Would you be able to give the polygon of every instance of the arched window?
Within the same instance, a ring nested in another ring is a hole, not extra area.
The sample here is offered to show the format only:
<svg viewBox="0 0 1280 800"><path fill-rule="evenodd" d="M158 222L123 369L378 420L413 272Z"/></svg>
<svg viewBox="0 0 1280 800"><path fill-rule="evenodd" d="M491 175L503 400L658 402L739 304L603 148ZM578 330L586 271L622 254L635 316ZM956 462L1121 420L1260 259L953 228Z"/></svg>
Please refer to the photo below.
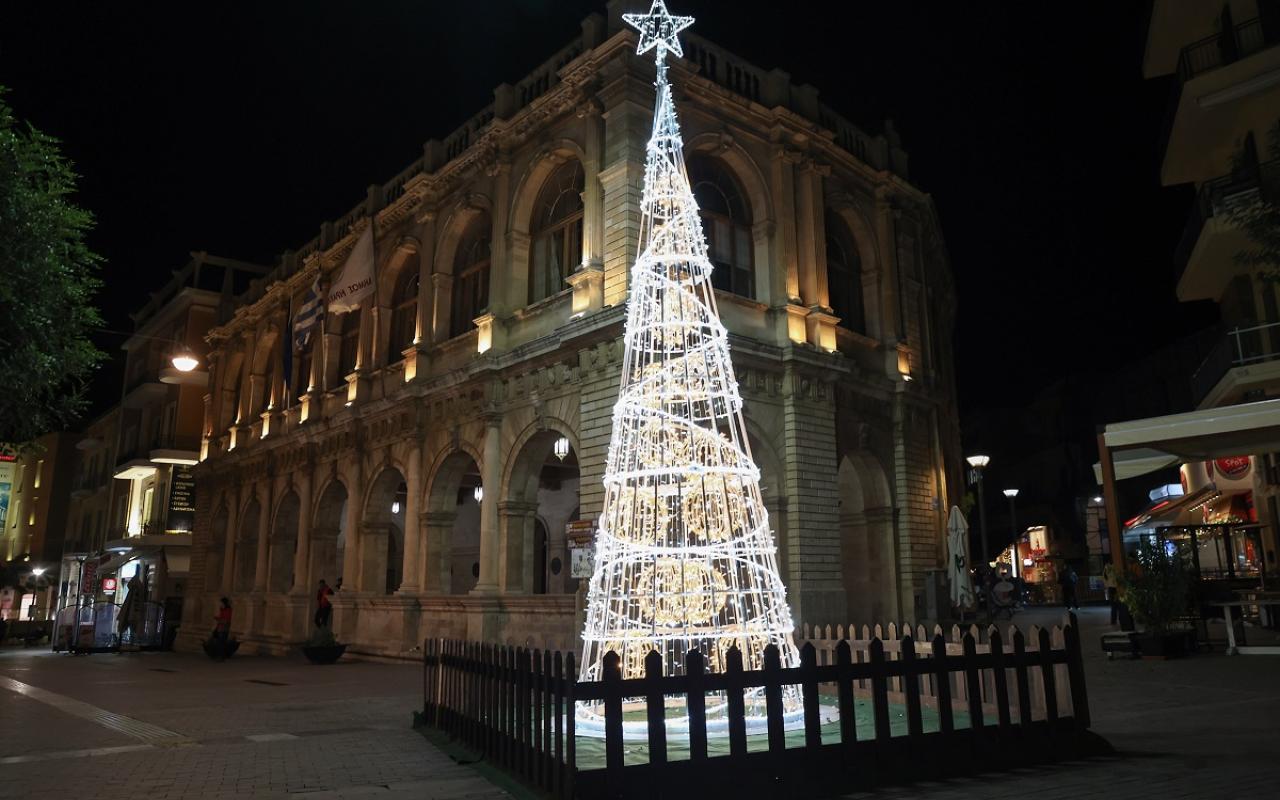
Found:
<svg viewBox="0 0 1280 800"><path fill-rule="evenodd" d="M529 283L529 302L533 303L556 294L568 288L564 280L580 265L582 253L584 172L580 163L575 160L558 167L547 180L540 192L531 221L532 249Z"/></svg>
<svg viewBox="0 0 1280 800"><path fill-rule="evenodd" d="M840 326L859 333L865 333L865 315L863 298L862 271L860 257L856 242L843 219L837 214L827 211L825 220L828 291L830 304L836 316L840 318Z"/></svg>
<svg viewBox="0 0 1280 800"><path fill-rule="evenodd" d="M715 267L712 278L715 288L749 298L754 298L754 255L751 210L737 182L722 162L711 158L695 156L689 159L687 168L692 189L700 209L708 245L710 259Z"/></svg>
<svg viewBox="0 0 1280 800"><path fill-rule="evenodd" d="M413 345L416 334L416 322L420 277L416 258L410 258L402 268L397 280L392 302L393 306L390 350L391 359L399 361L399 354Z"/></svg>
<svg viewBox="0 0 1280 800"><path fill-rule="evenodd" d="M458 336L472 329L476 318L480 316L489 305L490 250L492 224L488 214L482 214L470 222L459 245L454 261L450 324L450 337Z"/></svg>
<svg viewBox="0 0 1280 800"><path fill-rule="evenodd" d="M340 332L340 340L337 378L340 383L344 381L346 376L355 371L359 347L359 333L362 311L358 309L341 315Z"/></svg>

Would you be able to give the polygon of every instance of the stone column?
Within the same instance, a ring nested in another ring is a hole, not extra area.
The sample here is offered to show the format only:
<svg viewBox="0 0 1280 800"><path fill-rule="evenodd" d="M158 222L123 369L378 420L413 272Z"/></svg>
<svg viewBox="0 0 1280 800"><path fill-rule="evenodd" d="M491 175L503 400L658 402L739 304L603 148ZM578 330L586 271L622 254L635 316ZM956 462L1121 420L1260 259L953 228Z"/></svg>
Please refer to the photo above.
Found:
<svg viewBox="0 0 1280 800"><path fill-rule="evenodd" d="M408 456L406 481L407 489L404 518L405 522L403 553L403 567L401 584L398 591L402 593L415 593L421 590L421 523L419 509L422 490L421 481L421 446L414 446Z"/></svg>
<svg viewBox="0 0 1280 800"><path fill-rule="evenodd" d="M244 491L244 487L241 487L234 492L234 500L232 510L228 520L224 550L224 558L220 591L224 595L230 595L234 584L235 560L236 543L239 535L239 524Z"/></svg>
<svg viewBox="0 0 1280 800"><path fill-rule="evenodd" d="M310 469L306 469L299 475L298 490L300 504L297 537L294 558L292 594L305 596L309 590L311 580L309 567L310 563L311 541L313 536L311 516L313 502L312 493L312 477Z"/></svg>
<svg viewBox="0 0 1280 800"><path fill-rule="evenodd" d="M345 591L364 591L359 584L360 539L362 516L362 510L360 500L364 495L362 461L362 456L357 454L346 506L346 517L344 525L346 540L344 547L344 562L340 567L342 571L343 585Z"/></svg>
<svg viewBox="0 0 1280 800"><path fill-rule="evenodd" d="M265 488L260 492L256 567L253 588L254 592L263 592L266 588L269 558L269 546L273 532L269 530L271 503L271 492L269 488Z"/></svg>
<svg viewBox="0 0 1280 800"><path fill-rule="evenodd" d="M533 588L533 571L535 560L533 550L534 525L538 504L518 501L504 501L498 504L501 523L501 544L502 558L499 567L499 584L504 594L529 594Z"/></svg>
<svg viewBox="0 0 1280 800"><path fill-rule="evenodd" d="M582 262L568 280L573 289L571 313L576 316L598 310L603 307L604 287L604 274L603 265L605 224L603 190L601 178L604 138L604 128L600 102L592 98L578 108L577 116L583 120L584 152L583 168L584 172L584 230L582 248L583 255Z"/></svg>
<svg viewBox="0 0 1280 800"><path fill-rule="evenodd" d="M486 417L486 433L483 456L482 473L483 497L481 505L480 556L480 575L473 593L482 594L494 593L499 589L500 541L498 499L501 492L501 415L494 413Z"/></svg>
<svg viewBox="0 0 1280 800"><path fill-rule="evenodd" d="M421 525L426 534L422 538L422 563L425 567L422 586L423 592L437 594L448 594L452 591L450 570L451 560L451 536L456 516L455 512L431 511L420 514Z"/></svg>
<svg viewBox="0 0 1280 800"><path fill-rule="evenodd" d="M432 305L433 313L431 328L431 341L438 344L447 341L450 337L452 302L452 291L454 276L446 273L436 272L431 275L431 283L434 296L434 300Z"/></svg>

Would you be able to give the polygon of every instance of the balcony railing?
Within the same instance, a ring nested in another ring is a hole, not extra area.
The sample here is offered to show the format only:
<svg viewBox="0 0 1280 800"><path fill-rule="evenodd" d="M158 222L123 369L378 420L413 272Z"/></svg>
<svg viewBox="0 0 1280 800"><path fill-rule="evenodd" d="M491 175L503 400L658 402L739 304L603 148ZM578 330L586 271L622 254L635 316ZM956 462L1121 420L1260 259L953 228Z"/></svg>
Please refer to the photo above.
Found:
<svg viewBox="0 0 1280 800"><path fill-rule="evenodd" d="M1258 202L1280 202L1280 158L1205 182L1199 188L1193 208L1174 255L1177 278L1180 281L1204 226L1209 219Z"/></svg>
<svg viewBox="0 0 1280 800"><path fill-rule="evenodd" d="M1236 327L1227 331L1192 377L1192 390L1195 401L1198 405L1213 389L1230 370L1280 359L1280 322L1267 322Z"/></svg>
<svg viewBox="0 0 1280 800"><path fill-rule="evenodd" d="M1236 25L1231 30L1210 36L1188 45L1181 50L1177 70L1179 82L1186 82L1197 76L1235 62L1280 42L1280 25L1267 25L1259 17Z"/></svg>

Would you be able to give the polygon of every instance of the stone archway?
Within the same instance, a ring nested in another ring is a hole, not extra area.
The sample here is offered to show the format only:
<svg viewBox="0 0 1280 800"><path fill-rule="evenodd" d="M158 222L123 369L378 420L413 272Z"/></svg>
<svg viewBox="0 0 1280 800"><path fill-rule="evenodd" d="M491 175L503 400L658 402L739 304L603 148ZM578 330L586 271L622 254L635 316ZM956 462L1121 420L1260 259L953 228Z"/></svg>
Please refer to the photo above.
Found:
<svg viewBox="0 0 1280 800"><path fill-rule="evenodd" d="M423 518L424 544L426 556L421 562L424 566L423 588L425 592L458 595L470 592L478 582L480 562L480 502L476 496L477 487L482 487L481 474L475 458L467 452L455 450L439 459L429 485Z"/></svg>
<svg viewBox="0 0 1280 800"><path fill-rule="evenodd" d="M577 453L570 437L557 429L535 431L524 443L512 461L506 484L506 493L500 505L501 535L500 585L509 593L571 593L576 590L578 581L569 576L569 555L565 539L565 525L577 517L580 504L580 477ZM563 459L556 452L557 442L563 439ZM542 525L542 541L538 535L538 525Z"/></svg>
<svg viewBox="0 0 1280 800"><path fill-rule="evenodd" d="M403 555L407 490L405 478L397 468L389 466L382 470L370 485L361 518L359 591L377 594L392 594L398 589L403 578Z"/></svg>
<svg viewBox="0 0 1280 800"><path fill-rule="evenodd" d="M901 606L898 594L898 563L894 530L892 500L884 470L872 455L860 452L844 456L840 463L837 476L840 501L839 518L843 578L849 622L857 624L871 624L899 619Z"/></svg>
<svg viewBox="0 0 1280 800"><path fill-rule="evenodd" d="M341 481L334 479L326 485L316 506L311 534L309 575L306 586L310 587L323 579L331 586L338 586L343 574L346 536L346 523L348 496L347 489Z"/></svg>
<svg viewBox="0 0 1280 800"><path fill-rule="evenodd" d="M268 557L267 591L277 593L288 593L292 587L294 582L294 562L298 540L301 504L296 492L290 490L281 501L277 508L269 542Z"/></svg>
<svg viewBox="0 0 1280 800"><path fill-rule="evenodd" d="M259 522L261 514L261 505L255 496L247 504L241 515L235 551L235 566L233 588L235 592L249 592L254 589L256 576L259 532Z"/></svg>

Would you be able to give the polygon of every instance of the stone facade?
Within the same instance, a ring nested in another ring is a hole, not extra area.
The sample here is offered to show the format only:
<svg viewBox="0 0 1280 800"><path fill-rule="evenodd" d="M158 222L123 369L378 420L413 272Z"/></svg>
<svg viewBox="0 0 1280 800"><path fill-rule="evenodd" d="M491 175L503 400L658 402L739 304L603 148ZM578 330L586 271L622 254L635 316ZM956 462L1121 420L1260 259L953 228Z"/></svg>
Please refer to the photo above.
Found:
<svg viewBox="0 0 1280 800"><path fill-rule="evenodd" d="M335 600L334 631L358 653L406 656L428 635L570 647L580 627L581 582L568 577L564 522L598 516L619 373L627 275L638 237L644 152L653 110L652 64L634 56L634 37L620 25L621 3L610 3L608 17L589 16L579 37L521 83L498 87L493 104L443 141L428 141L422 158L308 243L243 297L233 318L210 333L211 369L186 620L210 618L219 595L233 599L235 634L260 648L280 649L308 636L318 580L344 580ZM906 159L893 132L868 136L821 104L813 87L793 85L785 72L761 70L696 36L688 36L688 57L671 65L695 189L724 289L719 296L793 610L801 623L922 617L926 572L941 567L944 517L960 472L950 339L956 306L949 265L931 200L906 180ZM377 298L356 315L332 315L285 375L289 311L317 278L326 286L371 221L377 234ZM182 642L191 647L208 626L185 625ZM571 448L562 460L551 452L562 436Z"/></svg>

